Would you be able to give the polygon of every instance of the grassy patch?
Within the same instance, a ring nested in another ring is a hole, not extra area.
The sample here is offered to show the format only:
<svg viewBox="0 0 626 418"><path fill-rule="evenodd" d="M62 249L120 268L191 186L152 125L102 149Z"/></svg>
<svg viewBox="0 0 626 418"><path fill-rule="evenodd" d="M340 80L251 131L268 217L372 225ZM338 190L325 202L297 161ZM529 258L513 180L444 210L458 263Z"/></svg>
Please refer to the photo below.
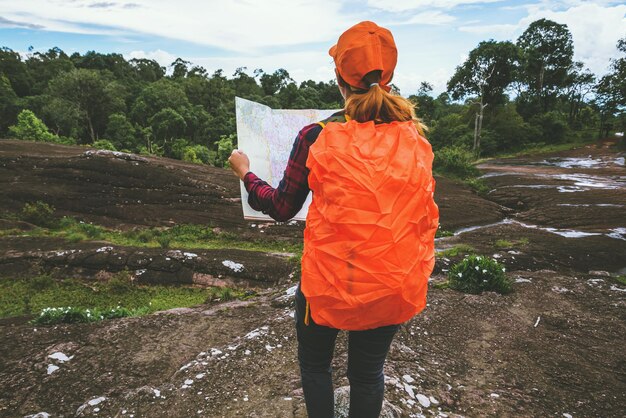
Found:
<svg viewBox="0 0 626 418"><path fill-rule="evenodd" d="M481 179L475 177L473 178L468 178L463 181L466 185L467 185L477 193L482 196L484 196L488 193L490 189L488 185Z"/></svg>
<svg viewBox="0 0 626 418"><path fill-rule="evenodd" d="M493 156L479 159L476 163L478 164L496 158L507 158L527 156L549 153L568 150L580 147L587 144L592 144L596 142L595 138L585 141L564 143L558 144L536 144L520 150L512 152L500 153Z"/></svg>
<svg viewBox="0 0 626 418"><path fill-rule="evenodd" d="M223 301L233 299L244 299L252 295L236 289L216 288L199 288L188 286L159 286L155 285L143 286L132 283L127 273L121 273L106 282L93 282L74 279L56 280L44 275L26 279L15 280L7 279L0 281L0 317L6 317L33 314L38 314L46 308L65 308L70 307L84 311L88 309L92 311L97 310L102 312L122 307L132 314L142 314L179 307L187 307L201 304L210 301Z"/></svg>
<svg viewBox="0 0 626 418"><path fill-rule="evenodd" d="M440 257L455 257L462 254L470 254L475 252L475 250L472 246L465 244L459 244L441 251L437 251L436 255Z"/></svg>
<svg viewBox="0 0 626 418"><path fill-rule="evenodd" d="M613 276L610 278L618 284L620 284L626 286L626 275L622 275L618 276Z"/></svg>
<svg viewBox="0 0 626 418"><path fill-rule="evenodd" d="M96 240L108 242L113 245L156 248L199 249L240 249L269 252L289 252L299 254L302 250L302 244L267 240L243 240L235 234L213 232L213 228L209 226L189 224L176 225L170 228L142 228L125 231L110 229L101 226L83 222L71 217L63 217L53 226L35 228L27 231L11 230L0 231L0 236L15 235L39 237L43 236L64 238L70 242L75 242Z"/></svg>
<svg viewBox="0 0 626 418"><path fill-rule="evenodd" d="M529 242L528 238L524 237L519 239L510 241L511 240L498 239L494 244L496 248L501 249L509 249L514 248L520 246L525 246L529 244Z"/></svg>
<svg viewBox="0 0 626 418"><path fill-rule="evenodd" d="M437 229L435 237L438 238L453 236L454 234L452 231L444 230L439 227L439 229Z"/></svg>

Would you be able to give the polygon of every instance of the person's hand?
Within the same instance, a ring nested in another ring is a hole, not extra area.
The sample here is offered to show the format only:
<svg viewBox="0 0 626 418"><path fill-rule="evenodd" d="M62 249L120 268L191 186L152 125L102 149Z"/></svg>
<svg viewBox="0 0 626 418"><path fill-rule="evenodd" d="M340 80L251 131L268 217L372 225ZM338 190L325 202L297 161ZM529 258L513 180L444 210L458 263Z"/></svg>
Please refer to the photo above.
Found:
<svg viewBox="0 0 626 418"><path fill-rule="evenodd" d="M241 150L236 149L232 151L231 155L228 160L231 168L238 177L243 181L245 174L249 172L249 168L250 164L248 156Z"/></svg>

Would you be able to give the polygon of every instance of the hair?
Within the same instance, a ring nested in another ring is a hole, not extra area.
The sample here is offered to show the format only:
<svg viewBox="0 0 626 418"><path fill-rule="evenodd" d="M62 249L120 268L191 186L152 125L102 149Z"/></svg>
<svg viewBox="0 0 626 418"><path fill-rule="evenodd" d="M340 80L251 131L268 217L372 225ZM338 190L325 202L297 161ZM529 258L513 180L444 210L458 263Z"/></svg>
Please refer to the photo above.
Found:
<svg viewBox="0 0 626 418"><path fill-rule="evenodd" d="M345 112L350 118L360 122L374 121L380 123L389 123L395 121L413 121L420 135L424 135L424 133L428 128L420 120L416 115L415 108L415 104L409 100L398 95L385 91L380 85L376 84L370 86L368 90L357 89L349 85L338 75L338 82L349 89L352 93L347 97L345 105ZM368 85L380 82L381 71L377 70L366 74L363 78L364 83Z"/></svg>

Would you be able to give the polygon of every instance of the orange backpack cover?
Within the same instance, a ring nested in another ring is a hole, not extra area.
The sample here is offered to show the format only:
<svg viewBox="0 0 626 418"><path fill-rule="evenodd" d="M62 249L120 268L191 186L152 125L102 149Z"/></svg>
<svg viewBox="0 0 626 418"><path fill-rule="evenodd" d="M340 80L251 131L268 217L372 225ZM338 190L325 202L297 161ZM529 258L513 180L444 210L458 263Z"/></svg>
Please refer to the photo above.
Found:
<svg viewBox="0 0 626 418"><path fill-rule="evenodd" d="M418 133L413 121L382 124L362 123L351 120L345 123L329 122L310 149L307 161L309 186L313 193L313 199L308 212L304 234L301 289L309 304L311 317L317 324L345 330L363 330L405 322L425 307L428 280L435 263L434 239L439 220L439 211L434 199L435 181L432 175L433 152L430 143Z"/></svg>

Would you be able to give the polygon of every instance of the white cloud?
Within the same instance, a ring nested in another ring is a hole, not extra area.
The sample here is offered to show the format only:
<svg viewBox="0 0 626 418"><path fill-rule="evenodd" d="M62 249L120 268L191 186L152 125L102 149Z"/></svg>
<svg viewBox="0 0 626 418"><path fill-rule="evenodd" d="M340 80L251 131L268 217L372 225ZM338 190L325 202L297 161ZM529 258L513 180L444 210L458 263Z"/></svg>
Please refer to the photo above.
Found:
<svg viewBox="0 0 626 418"><path fill-rule="evenodd" d="M504 0L368 0L367 2L368 6L384 11L397 12L419 9L442 9L449 10L461 5L475 4L492 3L500 2Z"/></svg>
<svg viewBox="0 0 626 418"><path fill-rule="evenodd" d="M440 25L452 22L457 19L455 17L449 14L438 11L426 11L415 14L407 20L390 22L382 25L383 26L388 26L409 25L413 24L428 25Z"/></svg>
<svg viewBox="0 0 626 418"><path fill-rule="evenodd" d="M606 72L610 59L615 57L617 53L616 44L619 38L626 35L626 5L604 6L600 4L578 1L569 1L576 5L568 9L557 11L534 6L529 6L529 15L518 23L523 31L531 22L541 18L546 18L562 24L567 24L573 38L575 59L581 61L596 74L600 75ZM608 4L613 2L603 2Z"/></svg>
<svg viewBox="0 0 626 418"><path fill-rule="evenodd" d="M270 2L239 0L232 1L156 0L135 0L131 3L118 1L105 2L61 0L31 0L27 1L0 1L0 15L11 21L27 22L33 25L40 25L49 30L84 33L115 33L119 31L164 37L237 51L253 51L258 48L283 46L330 40L352 23L351 17L340 11L341 3L333 0L274 0Z"/></svg>
<svg viewBox="0 0 626 418"><path fill-rule="evenodd" d="M503 36L508 36L515 32L519 28L519 24L489 24L485 25L472 25L462 26L457 29L460 31L469 33L482 34L493 35L497 34Z"/></svg>

